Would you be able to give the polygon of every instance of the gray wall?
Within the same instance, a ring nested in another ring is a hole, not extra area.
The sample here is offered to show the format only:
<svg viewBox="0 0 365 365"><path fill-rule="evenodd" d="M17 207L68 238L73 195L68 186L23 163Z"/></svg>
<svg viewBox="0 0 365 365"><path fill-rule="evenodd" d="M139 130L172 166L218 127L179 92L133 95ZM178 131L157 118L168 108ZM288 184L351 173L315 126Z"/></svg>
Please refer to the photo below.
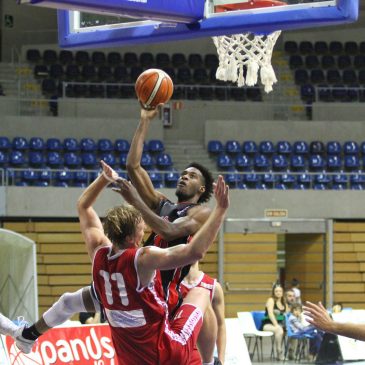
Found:
<svg viewBox="0 0 365 365"><path fill-rule="evenodd" d="M53 137L62 138L70 137L79 138L88 137L96 139L103 138L109 138L113 140L120 138L131 140L139 120L139 115L134 116L136 117L120 120L107 118L64 118L60 117L56 118L52 117L14 117L8 116L0 118L0 135L5 135L11 138L18 136L23 136L27 138L37 136L44 138L49 138ZM149 132L148 139L163 139L163 129L161 121L156 120Z"/></svg>
<svg viewBox="0 0 365 365"><path fill-rule="evenodd" d="M311 219L316 218L365 218L364 192L360 191L279 191L275 190L267 191L251 190L253 191L231 190L231 205L227 218L264 218L264 209L287 209L289 218ZM83 190L79 188L57 188L51 187L47 188L29 187L0 187L0 197L5 197L5 207L2 212L0 205L0 216L11 217L77 217L76 204L78 198ZM95 206L98 213L102 216L107 209L122 202L121 197L109 189L102 193ZM160 191L170 198L174 200L174 189L163 189Z"/></svg>

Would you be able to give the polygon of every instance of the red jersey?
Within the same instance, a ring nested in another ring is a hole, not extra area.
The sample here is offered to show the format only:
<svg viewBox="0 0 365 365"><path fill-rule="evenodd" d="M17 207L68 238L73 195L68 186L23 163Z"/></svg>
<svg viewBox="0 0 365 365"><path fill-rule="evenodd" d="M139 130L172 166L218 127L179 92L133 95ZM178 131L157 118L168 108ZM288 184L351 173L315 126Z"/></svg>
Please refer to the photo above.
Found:
<svg viewBox="0 0 365 365"><path fill-rule="evenodd" d="M118 359L119 365L138 365L188 364L202 323L202 314L200 309L188 304L181 307L173 321L169 323L167 305L163 299L163 291L161 285L154 277L146 287L141 287L137 269L137 261L141 248L126 249L113 254L111 246L102 246L95 253L93 265L93 280L95 289L105 310L106 317L111 327L112 339Z"/></svg>
<svg viewBox="0 0 365 365"><path fill-rule="evenodd" d="M190 284L185 281L185 280L181 282L180 289L183 298L185 298L189 291L194 288L197 287L201 287L208 290L210 294L210 301L212 302L214 296L216 284L216 279L211 278L211 277L203 272L202 271L199 277L194 283Z"/></svg>

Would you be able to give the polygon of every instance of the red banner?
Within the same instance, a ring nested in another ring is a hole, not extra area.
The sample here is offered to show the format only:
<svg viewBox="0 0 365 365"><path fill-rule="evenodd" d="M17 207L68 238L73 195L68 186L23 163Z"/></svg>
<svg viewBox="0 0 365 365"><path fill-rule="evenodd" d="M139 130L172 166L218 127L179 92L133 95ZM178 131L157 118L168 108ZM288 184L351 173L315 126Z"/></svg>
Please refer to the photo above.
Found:
<svg viewBox="0 0 365 365"><path fill-rule="evenodd" d="M114 348L112 343L109 326L107 324L102 325L54 328L39 338L33 349L33 352L29 354L24 354L16 347L12 338L6 336L6 348L11 365L62 365L66 364L73 365L117 365Z"/></svg>

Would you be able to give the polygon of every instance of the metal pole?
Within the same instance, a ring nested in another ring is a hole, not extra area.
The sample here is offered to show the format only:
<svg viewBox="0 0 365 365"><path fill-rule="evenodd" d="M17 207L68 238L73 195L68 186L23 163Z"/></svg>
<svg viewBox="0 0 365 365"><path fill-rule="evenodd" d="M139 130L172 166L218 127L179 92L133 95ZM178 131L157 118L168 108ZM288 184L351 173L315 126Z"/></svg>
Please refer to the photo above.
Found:
<svg viewBox="0 0 365 365"><path fill-rule="evenodd" d="M328 303L326 303L326 306L331 308L333 305L333 221L334 220L331 219L327 220L327 230L328 254L328 258L327 271L325 268L325 280L326 279L326 274L327 272L327 280L326 280L325 281L324 286L325 293L327 292ZM325 261L326 259L326 254L325 256Z"/></svg>
<svg viewBox="0 0 365 365"><path fill-rule="evenodd" d="M218 243L218 280L223 287L224 285L224 240L225 224L225 220L219 232Z"/></svg>

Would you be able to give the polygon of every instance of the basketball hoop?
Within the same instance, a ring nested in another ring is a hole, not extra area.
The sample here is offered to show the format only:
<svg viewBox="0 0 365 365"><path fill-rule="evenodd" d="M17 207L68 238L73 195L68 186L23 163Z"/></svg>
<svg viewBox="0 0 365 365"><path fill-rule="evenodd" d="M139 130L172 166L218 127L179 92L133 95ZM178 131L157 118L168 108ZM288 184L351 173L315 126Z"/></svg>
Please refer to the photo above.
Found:
<svg viewBox="0 0 365 365"><path fill-rule="evenodd" d="M282 31L278 30L266 35L257 35L253 33L247 33L212 37L217 50L219 61L219 66L216 73L216 78L223 81L231 81L235 83L240 87L245 85L250 86L256 85L258 81L258 75L259 69L261 82L264 86L264 90L268 93L273 90L272 85L277 82L276 76L273 68L271 64L272 53L276 42ZM249 0L249 1L236 4L228 4L216 6L215 11L220 12L261 8L266 7L287 5L283 2L274 0ZM246 77L244 75L244 66L247 70Z"/></svg>

